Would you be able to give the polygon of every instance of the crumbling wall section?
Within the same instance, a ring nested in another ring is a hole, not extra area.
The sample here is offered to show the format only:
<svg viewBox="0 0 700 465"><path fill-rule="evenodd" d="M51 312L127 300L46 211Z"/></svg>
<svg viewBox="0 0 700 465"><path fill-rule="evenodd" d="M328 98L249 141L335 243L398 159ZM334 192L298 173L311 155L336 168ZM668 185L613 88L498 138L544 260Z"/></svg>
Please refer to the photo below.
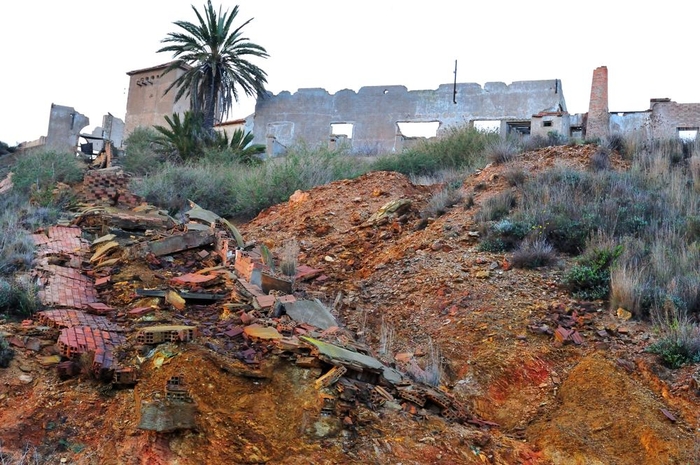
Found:
<svg viewBox="0 0 700 465"><path fill-rule="evenodd" d="M610 113L609 130L611 134L619 134L627 137L632 136L637 136L641 138L647 138L651 137L651 111L640 111L638 112L628 112Z"/></svg>
<svg viewBox="0 0 700 465"><path fill-rule="evenodd" d="M359 91L345 90L332 94L321 88L301 89L295 93L283 92L258 99L255 110L254 133L254 143L268 145L268 153L276 153L300 140L313 144L330 142L332 124L347 123L352 125L352 137L347 141L355 152L386 152L396 150L397 137L401 136L396 122L441 122L440 131L474 120L529 120L533 115L543 111L567 111L560 80L518 81L507 85L501 82L486 83L483 88L478 83L457 83L456 105L453 101L453 84L443 84L436 90L409 90L404 86L380 86L362 87Z"/></svg>
<svg viewBox="0 0 700 465"><path fill-rule="evenodd" d="M128 187L129 179L119 167L88 171L83 180L85 196L88 201L99 204L115 206L123 205L131 208L139 205L144 202L144 199L130 192Z"/></svg>
<svg viewBox="0 0 700 465"><path fill-rule="evenodd" d="M658 99L658 101L652 100L651 105L651 130L654 138L678 138L678 130L691 129L698 129L700 126L700 103L679 104L668 99Z"/></svg>
<svg viewBox="0 0 700 465"><path fill-rule="evenodd" d="M606 66L602 66L595 69L593 74L586 131L586 138L606 138L609 134L609 120L608 97L608 71Z"/></svg>
<svg viewBox="0 0 700 465"><path fill-rule="evenodd" d="M75 153L79 135L83 128L89 125L89 118L78 112L72 107L63 106L52 103L48 131L45 141L44 149L65 153Z"/></svg>

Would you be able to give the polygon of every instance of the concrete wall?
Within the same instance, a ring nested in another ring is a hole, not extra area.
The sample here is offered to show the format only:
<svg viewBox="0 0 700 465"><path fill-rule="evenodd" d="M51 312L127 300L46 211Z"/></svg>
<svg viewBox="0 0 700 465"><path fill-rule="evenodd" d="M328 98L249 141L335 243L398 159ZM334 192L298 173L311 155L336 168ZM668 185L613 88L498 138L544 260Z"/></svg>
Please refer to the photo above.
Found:
<svg viewBox="0 0 700 465"><path fill-rule="evenodd" d="M176 69L164 75L163 74L169 63L153 67L129 72L130 79L124 133L125 138L138 126L148 127L166 124L164 116L176 113L182 114L190 108L189 98L184 97L176 102L175 98L178 88L174 88L166 94L166 89L180 76L185 73L185 69Z"/></svg>
<svg viewBox="0 0 700 465"><path fill-rule="evenodd" d="M644 138L651 137L651 127L650 123L651 111L640 111L636 112L629 112L611 113L609 117L609 134L633 135L637 135Z"/></svg>
<svg viewBox="0 0 700 465"><path fill-rule="evenodd" d="M637 135L645 138L670 139L679 138L679 129L700 129L700 103L680 104L667 99L655 99L651 101L651 110L635 112L611 113L609 128L611 134Z"/></svg>
<svg viewBox="0 0 700 465"><path fill-rule="evenodd" d="M83 128L89 125L89 120L86 116L79 113L72 107L52 104L51 108L48 132L45 141L44 149L53 150L58 152L75 153L79 135Z"/></svg>
<svg viewBox="0 0 700 465"><path fill-rule="evenodd" d="M437 121L441 123L439 133L451 126L468 123L473 120L529 120L535 114L545 111L567 111L560 80L544 80L540 81L518 81L508 85L498 82L487 83L483 88L479 84L465 83L457 85L457 104L453 104L453 84L443 84L436 90L421 90L409 91L403 86L383 86L363 87L357 92L346 89L330 95L325 89L301 89L293 94L285 91L275 95L270 94L257 100L254 119L254 143L267 144L269 153L279 153L296 141L303 140L311 144L328 143L331 138L331 123L349 123L353 125L352 134L347 140L355 152L368 153L397 151L398 122L426 122ZM398 137L399 146L403 139Z"/></svg>
<svg viewBox="0 0 700 465"><path fill-rule="evenodd" d="M116 148L121 148L123 140L125 128L125 122L120 119L109 114L103 116L102 126L104 138L110 140Z"/></svg>
<svg viewBox="0 0 700 465"><path fill-rule="evenodd" d="M569 137L570 133L570 117L568 113L562 112L545 113L533 115L531 122L531 135L546 137L551 133L555 132L564 137Z"/></svg>

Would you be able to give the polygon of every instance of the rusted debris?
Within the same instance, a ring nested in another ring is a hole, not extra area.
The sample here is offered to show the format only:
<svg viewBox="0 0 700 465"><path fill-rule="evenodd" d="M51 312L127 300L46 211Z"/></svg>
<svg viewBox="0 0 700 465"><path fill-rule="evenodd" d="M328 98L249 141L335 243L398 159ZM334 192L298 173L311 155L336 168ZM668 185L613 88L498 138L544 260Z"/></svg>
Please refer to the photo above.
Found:
<svg viewBox="0 0 700 465"><path fill-rule="evenodd" d="M268 293L271 291L277 291L289 294L292 292L292 281L287 279L278 277L264 271L261 271L261 287L263 292Z"/></svg>
<svg viewBox="0 0 700 465"><path fill-rule="evenodd" d="M151 253L157 256L163 256L207 245L213 244L215 240L215 235L213 231L189 231L182 234L174 235L161 239L147 242L142 245L137 253L142 256Z"/></svg>
<svg viewBox="0 0 700 465"><path fill-rule="evenodd" d="M98 262L98 260L108 254L110 251L119 247L119 243L115 241L109 241L98 246L89 261L92 263Z"/></svg>
<svg viewBox="0 0 700 465"><path fill-rule="evenodd" d="M325 374L319 378L315 381L315 385L316 389L326 388L334 384L347 372L347 368L341 365L332 368Z"/></svg>
<svg viewBox="0 0 700 465"><path fill-rule="evenodd" d="M37 317L41 325L57 328L67 328L75 326L87 326L106 331L123 332L124 329L103 316L91 315L78 310L47 310L37 313Z"/></svg>

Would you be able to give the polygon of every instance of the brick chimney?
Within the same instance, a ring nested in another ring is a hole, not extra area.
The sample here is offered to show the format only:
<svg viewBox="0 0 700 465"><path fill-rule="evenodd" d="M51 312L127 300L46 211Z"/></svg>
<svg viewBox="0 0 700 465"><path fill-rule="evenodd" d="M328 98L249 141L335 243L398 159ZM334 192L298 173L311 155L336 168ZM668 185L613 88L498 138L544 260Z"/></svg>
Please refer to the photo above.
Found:
<svg viewBox="0 0 700 465"><path fill-rule="evenodd" d="M595 69L593 74L590 99L586 130L586 138L606 138L609 134L609 120L608 97L608 71L606 66L602 66Z"/></svg>

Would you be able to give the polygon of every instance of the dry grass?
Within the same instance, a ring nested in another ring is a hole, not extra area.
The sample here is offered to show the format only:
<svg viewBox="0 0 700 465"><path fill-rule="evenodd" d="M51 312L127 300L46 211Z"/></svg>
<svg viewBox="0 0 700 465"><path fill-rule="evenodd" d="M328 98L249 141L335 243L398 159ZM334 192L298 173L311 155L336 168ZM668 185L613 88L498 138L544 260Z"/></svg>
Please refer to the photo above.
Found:
<svg viewBox="0 0 700 465"><path fill-rule="evenodd" d="M513 267L518 268L533 269L551 265L556 262L556 254L552 246L543 238L539 237L534 239L528 238L523 241L517 249L513 253L510 260Z"/></svg>

